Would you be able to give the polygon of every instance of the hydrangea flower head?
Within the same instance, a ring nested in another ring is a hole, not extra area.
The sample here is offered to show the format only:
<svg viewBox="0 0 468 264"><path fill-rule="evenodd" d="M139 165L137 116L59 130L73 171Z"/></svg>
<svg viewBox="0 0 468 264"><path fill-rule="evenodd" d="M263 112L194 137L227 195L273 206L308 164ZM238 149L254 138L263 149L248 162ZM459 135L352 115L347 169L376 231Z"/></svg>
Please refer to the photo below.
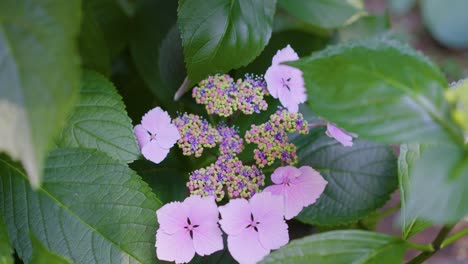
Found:
<svg viewBox="0 0 468 264"><path fill-rule="evenodd" d="M270 116L270 120L263 124L259 125L252 125L250 130L247 131L245 135L245 139L247 143L253 143L257 145L257 149L254 150L254 158L258 166L261 168L274 163L274 161L278 159L290 165L297 163L296 146L293 144L288 142L288 133L298 132L301 134L307 134L309 130L307 121L304 120L302 114L298 113L292 113L285 109L280 109L274 114Z"/></svg>
<svg viewBox="0 0 468 264"><path fill-rule="evenodd" d="M300 103L304 103L307 99L306 91L303 76L300 70L290 66L282 64L280 63L298 60L299 58L296 52L292 49L290 45L287 45L286 47L278 51L272 60L272 65L267 70L265 74L265 79L269 93L275 98L279 98L281 104L291 112L297 112Z"/></svg>
<svg viewBox="0 0 468 264"><path fill-rule="evenodd" d="M302 209L314 203L320 196L323 192L327 184L327 183L320 174L309 166L303 166L298 169L292 166L278 167L271 176L274 185L266 187L263 192L271 192L272 194L281 196L284 204L284 215L287 220L291 219L299 214Z"/></svg>
<svg viewBox="0 0 468 264"><path fill-rule="evenodd" d="M156 213L159 224L159 228L156 235L156 252L158 259L168 261L174 261L177 263L185 263L190 261L196 253L202 256L211 254L219 250L223 249L222 233L218 225L218 209L213 197L190 196L182 202L175 202L169 203L160 208Z"/></svg>
<svg viewBox="0 0 468 264"><path fill-rule="evenodd" d="M263 78L246 75L245 80L239 79L235 82L228 74L217 74L213 76L210 76L206 79L201 81L198 86L193 88L192 95L198 104L204 104L206 109L209 114L215 114L224 117L230 116L235 112L239 110L245 114L259 113L259 112L267 109L267 103L263 98L266 93L267 95L266 84L263 79Z"/></svg>
<svg viewBox="0 0 468 264"><path fill-rule="evenodd" d="M353 137L357 137L357 135L348 132L336 126L335 124L328 122L327 125L326 135L333 138L339 142L345 147L349 147L353 146Z"/></svg>
<svg viewBox="0 0 468 264"><path fill-rule="evenodd" d="M220 136L217 130L210 125L207 120L197 115L184 113L178 116L174 121L174 123L181 135L181 138L177 141L178 145L182 150L184 155L195 155L195 157L200 157L202 154L205 147L210 148L215 147L217 143L221 140Z"/></svg>
<svg viewBox="0 0 468 264"><path fill-rule="evenodd" d="M289 239L288 231L288 227L283 217L283 204L280 196L275 196L268 192L256 193L248 202L246 199L236 199L230 200L228 204L218 207L222 218L220 221L221 227L228 236L227 241L228 248L233 258L242 264L247 263L257 263L272 250L277 249L288 243Z"/></svg>
<svg viewBox="0 0 468 264"><path fill-rule="evenodd" d="M145 158L159 164L168 154L171 147L179 140L180 136L176 126L171 121L171 119L167 112L158 107L156 107L145 114L142 118L141 124L135 126L134 131L142 153Z"/></svg>
<svg viewBox="0 0 468 264"><path fill-rule="evenodd" d="M220 125L217 127L218 133L219 133L221 138L219 148L221 153L224 154L238 154L244 149L243 140L238 134L238 132L235 128L226 126L227 125Z"/></svg>

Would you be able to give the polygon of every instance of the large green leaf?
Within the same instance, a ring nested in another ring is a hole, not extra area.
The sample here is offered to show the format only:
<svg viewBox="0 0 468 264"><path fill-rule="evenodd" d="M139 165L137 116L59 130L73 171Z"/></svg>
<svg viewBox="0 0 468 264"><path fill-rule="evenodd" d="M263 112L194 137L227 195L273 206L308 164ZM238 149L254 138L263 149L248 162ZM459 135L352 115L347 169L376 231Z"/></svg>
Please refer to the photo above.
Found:
<svg viewBox="0 0 468 264"><path fill-rule="evenodd" d="M344 230L340 231L335 231L313 235L294 241L265 257L262 263L292 263L297 264L301 263L342 264L356 263L363 264L389 264L402 263L406 247L405 242L399 238L379 233L365 231L349 230Z"/></svg>
<svg viewBox="0 0 468 264"><path fill-rule="evenodd" d="M406 207L406 202L409 188L410 180L410 174L412 173L413 167L416 161L420 158L421 152L427 146L416 144L402 144L400 147L400 154L398 160L398 174L400 190L401 207L402 235L403 239L407 239L429 227L431 224L426 221L419 219L417 215L415 215L413 211L409 211Z"/></svg>
<svg viewBox="0 0 468 264"><path fill-rule="evenodd" d="M126 162L130 162L138 158L140 152L136 140L130 118L127 115L122 99L112 84L106 78L99 74L91 71L85 71L83 75L80 94L81 96L68 120L68 124L62 132L58 145L65 148L76 147L93 148L100 150L117 159Z"/></svg>
<svg viewBox="0 0 468 264"><path fill-rule="evenodd" d="M32 264L69 264L70 262L66 259L63 257L56 254L45 247L35 236L31 234L31 237L30 235L33 251L31 259L29 263Z"/></svg>
<svg viewBox="0 0 468 264"><path fill-rule="evenodd" d="M361 137L387 143L442 141L455 142L461 144L463 140L460 130L453 122L450 116L449 107L443 96L444 90L448 85L439 69L427 59L407 46L393 40L379 38L352 42L334 46L291 64L302 69L308 92L308 104L315 113L332 121L349 131L355 132Z"/></svg>
<svg viewBox="0 0 468 264"><path fill-rule="evenodd" d="M310 0L306 1L300 0L278 0L278 4L292 15L306 23L310 24L310 25L322 28L337 28L351 23L365 13L363 9L363 4L362 0Z"/></svg>
<svg viewBox="0 0 468 264"><path fill-rule="evenodd" d="M276 0L191 0L191 1L179 1L178 24L181 32L185 61L190 79L195 82L205 78L209 75L219 72L223 73L236 68L246 65L259 55L268 42L272 31L273 17L275 12Z"/></svg>
<svg viewBox="0 0 468 264"><path fill-rule="evenodd" d="M28 174L31 184L36 187L40 184L45 157L52 143L53 139L63 126L67 115L71 109L78 90L80 73L79 64L79 58L76 51L76 40L80 25L80 1L76 0L65 1L55 0L34 1L30 0L2 0L0 4L0 125L0 152L5 151L15 159L21 160Z"/></svg>
<svg viewBox="0 0 468 264"><path fill-rule="evenodd" d="M45 171L44 184L35 192L29 187L25 173L19 169L17 165L4 157L0 157L0 192L1 196L0 211L4 216L13 245L20 257L27 262L31 257L32 251L29 233L33 233L46 247L76 263L154 263L156 259L154 250L155 234L157 226L155 214L161 203L137 174L121 163L99 151L80 149L59 149L52 152L48 158Z"/></svg>
<svg viewBox="0 0 468 264"><path fill-rule="evenodd" d="M3 218L2 214L0 212L0 264L13 264L13 259L12 257L13 251L7 231Z"/></svg>
<svg viewBox="0 0 468 264"><path fill-rule="evenodd" d="M463 150L452 146L444 145L431 145L424 151L412 170L409 183L409 189L407 193L406 205L407 211L420 218L428 220L436 224L453 224L457 222L468 214L468 194L465 189L468 185L468 157L464 155Z"/></svg>
<svg viewBox="0 0 468 264"><path fill-rule="evenodd" d="M323 225L339 225L351 223L363 218L384 205L389 199L390 194L397 188L397 176L396 159L390 147L355 138L353 147L344 147L338 142L326 136L323 130L317 130L312 135L306 136L302 135L297 137L292 141L298 148L299 166L308 165L319 171L328 183L326 189L316 203L304 209L299 215L297 219L305 223Z"/></svg>
<svg viewBox="0 0 468 264"><path fill-rule="evenodd" d="M384 15L376 16L378 15L369 15L362 17L357 21L345 27L343 27L337 30L336 38L338 42L343 42L351 40L355 40L375 36L381 34L387 33L390 29L390 20L388 16Z"/></svg>

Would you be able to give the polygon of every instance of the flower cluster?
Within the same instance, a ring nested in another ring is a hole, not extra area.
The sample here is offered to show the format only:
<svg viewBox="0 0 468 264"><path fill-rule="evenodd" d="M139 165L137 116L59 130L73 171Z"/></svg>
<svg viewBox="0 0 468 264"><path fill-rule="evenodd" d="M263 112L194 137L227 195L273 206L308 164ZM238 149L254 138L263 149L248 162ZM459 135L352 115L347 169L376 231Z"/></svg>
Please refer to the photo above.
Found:
<svg viewBox="0 0 468 264"><path fill-rule="evenodd" d="M208 167L199 169L191 173L187 185L192 195L213 196L219 201L223 199L227 191L229 199L238 198L251 198L255 193L259 192L259 188L263 186L265 177L263 173L254 165L251 166L243 165L241 161L236 157L229 155L224 155L219 157L215 163L208 166Z"/></svg>
<svg viewBox="0 0 468 264"><path fill-rule="evenodd" d="M219 134L221 138L219 149L222 154L239 154L244 148L243 139L239 136L238 132L235 128L226 126L227 125L219 125L217 128Z"/></svg>
<svg viewBox="0 0 468 264"><path fill-rule="evenodd" d="M199 157L202 155L204 148L211 148L216 146L216 145L221 139L218 131L209 124L208 121L197 115L184 113L178 116L173 122L177 128L181 136L177 143L182 150L184 155L195 155L195 157Z"/></svg>
<svg viewBox="0 0 468 264"><path fill-rule="evenodd" d="M302 134L307 134L309 130L307 121L304 120L302 114L289 112L285 109L280 109L270 117L270 120L263 124L259 125L252 125L250 130L246 131L245 139L247 143L252 143L256 144L258 148L254 150L254 157L258 166L262 168L273 163L277 159L291 165L297 163L296 146L293 144L288 142L288 133L298 132Z"/></svg>
<svg viewBox="0 0 468 264"><path fill-rule="evenodd" d="M227 245L232 257L240 263L255 263L259 261L271 251L287 244L289 240L288 229L285 219L290 219L294 217L305 207L314 203L323 192L327 183L317 171L307 166L299 168L288 166L278 168L271 176L274 185L267 187L264 192L257 193L247 199L243 198L232 199L225 205L217 208L212 196L204 197L194 195L188 198L183 202L174 202L165 205L157 211L159 226L156 237L156 252L159 259L181 263L190 261L197 252L201 256L210 254L223 248L222 237L217 222L227 235ZM218 209L222 219L218 220Z"/></svg>
<svg viewBox="0 0 468 264"><path fill-rule="evenodd" d="M226 74L222 75L218 74L201 81L198 86L193 88L192 95L198 104L202 104L206 105L206 109L209 114L214 114L225 117L232 115L235 111L239 110L245 114L259 113L259 112L267 109L267 104L263 97L267 93L265 81L262 78L246 75L245 81L240 79L235 82L229 75Z"/></svg>

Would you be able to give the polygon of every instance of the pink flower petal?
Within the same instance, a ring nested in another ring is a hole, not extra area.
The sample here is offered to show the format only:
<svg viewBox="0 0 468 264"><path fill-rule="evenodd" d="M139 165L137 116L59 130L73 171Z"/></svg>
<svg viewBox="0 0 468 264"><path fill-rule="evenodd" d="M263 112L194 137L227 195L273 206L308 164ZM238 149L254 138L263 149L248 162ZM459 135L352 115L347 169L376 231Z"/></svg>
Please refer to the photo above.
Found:
<svg viewBox="0 0 468 264"><path fill-rule="evenodd" d="M279 215L282 219L283 212L283 208L282 197L274 195L269 192L261 192L263 193L258 193L253 196L250 200L250 205L251 211L253 215L256 220L261 222L264 218L268 218L274 215Z"/></svg>
<svg viewBox="0 0 468 264"><path fill-rule="evenodd" d="M234 199L230 200L228 204L219 207L219 211L221 214L221 218L222 218L219 222L224 232L229 235L236 235L240 233L246 229L250 222L249 222L251 215L250 207L248 201L242 198L243 199Z"/></svg>
<svg viewBox="0 0 468 264"><path fill-rule="evenodd" d="M187 218L189 214L188 208L183 204L179 202L172 202L165 205L156 211L157 219L159 224L159 228L165 232L169 234L173 234L181 230L183 230L187 222Z"/></svg>
<svg viewBox="0 0 468 264"><path fill-rule="evenodd" d="M281 184L288 180L299 177L301 175L301 171L295 167L293 166L286 166L282 167L279 167L272 173L271 178L274 184Z"/></svg>
<svg viewBox="0 0 468 264"><path fill-rule="evenodd" d="M143 126L139 124L140 125L135 126L134 128L134 132L138 143L140 147L140 149L144 147L146 144L150 142L150 136L147 131L148 130L145 130Z"/></svg>
<svg viewBox="0 0 468 264"><path fill-rule="evenodd" d="M346 147L351 147L353 144L352 139L353 137L352 136L341 129L337 127L333 124L331 123L327 123L327 129L326 134L330 137L332 137Z"/></svg>
<svg viewBox="0 0 468 264"><path fill-rule="evenodd" d="M161 230L158 230L156 236L156 253L158 260L173 261L177 263L186 263L190 261L195 255L195 251L193 243L189 233L187 230L181 230L173 234L168 234Z"/></svg>
<svg viewBox="0 0 468 264"><path fill-rule="evenodd" d="M289 220L293 218L299 214L303 208L304 206L304 202L302 199L302 195L296 192L296 189L291 187L291 185L287 187L286 186L283 198L284 200L284 209L285 207L284 213L285 219Z"/></svg>
<svg viewBox="0 0 468 264"><path fill-rule="evenodd" d="M284 220L282 214L275 214L275 213L261 219L260 223L257 227L258 229L259 239L263 247L269 249L277 249L289 242L288 226Z"/></svg>
<svg viewBox="0 0 468 264"><path fill-rule="evenodd" d="M258 233L252 228L244 228L239 234L235 235L229 235L227 239L228 247L229 251L234 259L241 264L245 264L256 263L262 260L270 251L269 249L265 249L260 243Z"/></svg>
<svg viewBox="0 0 468 264"><path fill-rule="evenodd" d="M159 144L161 147L169 149L170 148L180 139L180 135L178 130L176 126L173 124L169 124L160 127L157 134L156 135L156 140Z"/></svg>
<svg viewBox="0 0 468 264"><path fill-rule="evenodd" d="M159 133L159 128L168 126L171 122L171 119L167 112L163 110L159 107L156 107L145 114L142 118L141 125L148 131L152 133L150 134L155 134Z"/></svg>
<svg viewBox="0 0 468 264"><path fill-rule="evenodd" d="M205 223L201 225L193 230L193 242L195 249L196 253L202 256L211 254L219 250L223 249L224 246L222 237L222 233L216 221L211 223Z"/></svg>
<svg viewBox="0 0 468 264"><path fill-rule="evenodd" d="M276 65L271 65L267 70L264 76L265 80L267 84L267 88L269 92L273 98L278 98L278 91L282 89L283 89L283 82L282 84L283 73L281 70L281 68Z"/></svg>
<svg viewBox="0 0 468 264"><path fill-rule="evenodd" d="M189 211L189 216L193 225L202 225L205 223L217 223L219 219L219 214L217 205L213 196L202 197L198 195L193 195L185 199L184 203L187 207Z"/></svg>
<svg viewBox="0 0 468 264"><path fill-rule="evenodd" d="M316 202L316 201L321 195L323 193L328 182L320 175L321 174L309 166L303 166L298 169L301 171L301 176L293 180L292 181L290 187L302 196L303 206L306 207Z"/></svg>
<svg viewBox="0 0 468 264"><path fill-rule="evenodd" d="M299 59L299 57L296 52L292 49L290 45L288 44L286 47L280 50L273 56L272 61L272 65L276 65L287 61L294 61Z"/></svg>
<svg viewBox="0 0 468 264"><path fill-rule="evenodd" d="M145 158L157 164L164 160L168 153L169 153L169 149L163 148L158 144L158 142L153 140L147 144L142 148L142 153Z"/></svg>

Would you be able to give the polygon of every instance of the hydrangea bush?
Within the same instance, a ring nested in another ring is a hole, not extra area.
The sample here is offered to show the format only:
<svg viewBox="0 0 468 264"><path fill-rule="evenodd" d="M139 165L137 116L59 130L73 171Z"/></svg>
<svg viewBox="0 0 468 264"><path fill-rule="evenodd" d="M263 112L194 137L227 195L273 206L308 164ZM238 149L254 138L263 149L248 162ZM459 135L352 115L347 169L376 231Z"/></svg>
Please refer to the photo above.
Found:
<svg viewBox="0 0 468 264"><path fill-rule="evenodd" d="M5 0L0 3L0 170L0 263L158 263L166 261L186 263L402 263L407 250L417 251L416 257L404 260L410 263L421 263L468 233L467 229L452 230L468 214L468 170L466 141L468 137L468 86L465 79L449 84L443 74L433 62L394 37L380 17L367 14L360 1L241 0L139 1L76 0L64 1ZM397 236L380 232L376 228L381 220L396 211L396 227L402 232ZM441 229L434 241L426 244L414 242L411 237L434 225ZM387 205L392 195L398 202L395 206Z"/></svg>

